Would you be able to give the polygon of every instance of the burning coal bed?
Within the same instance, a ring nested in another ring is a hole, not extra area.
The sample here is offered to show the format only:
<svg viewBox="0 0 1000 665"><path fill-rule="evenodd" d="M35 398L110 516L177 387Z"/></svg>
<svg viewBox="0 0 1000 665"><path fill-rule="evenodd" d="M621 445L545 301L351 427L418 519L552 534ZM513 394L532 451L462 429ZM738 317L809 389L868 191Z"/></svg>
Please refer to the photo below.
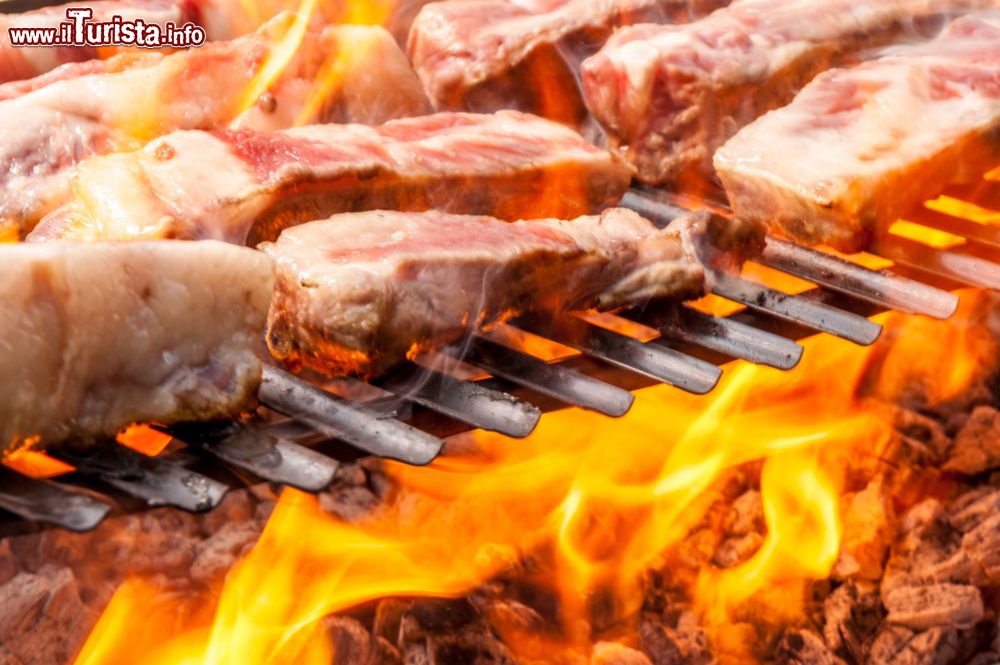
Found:
<svg viewBox="0 0 1000 665"><path fill-rule="evenodd" d="M530 438L518 441L481 433L451 438L445 455L423 469L372 459L343 466L331 488L317 496L262 486L231 493L220 508L201 517L165 508L109 519L89 534L50 530L0 542L0 663L75 662L89 664L145 663L592 663L629 665L720 662L857 663L994 663L1000 661L997 593L1000 538L1000 298L969 290L957 315L949 322L886 314L884 338L868 349L827 337L809 339L802 366L790 373L734 363L717 392L700 398L664 386L641 391L630 414L617 421L575 410L549 415Z"/></svg>

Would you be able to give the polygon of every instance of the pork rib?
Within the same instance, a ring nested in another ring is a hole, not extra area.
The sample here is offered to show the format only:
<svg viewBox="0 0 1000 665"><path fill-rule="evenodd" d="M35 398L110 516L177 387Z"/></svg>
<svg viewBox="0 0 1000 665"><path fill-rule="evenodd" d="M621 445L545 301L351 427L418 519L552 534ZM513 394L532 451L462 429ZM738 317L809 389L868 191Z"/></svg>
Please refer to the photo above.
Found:
<svg viewBox="0 0 1000 665"><path fill-rule="evenodd" d="M558 311L573 307L610 307L653 297L701 295L704 271L695 253L693 233L705 223L701 214L677 221L662 232L634 212L617 208L571 221L541 220L509 223L494 218L440 213L368 212L338 215L285 230L275 243L261 245L277 266L276 292L269 317L268 340L273 356L295 368L307 367L327 374L376 375L418 350L454 340L471 327L488 325L527 311Z"/></svg>
<svg viewBox="0 0 1000 665"><path fill-rule="evenodd" d="M637 168L640 181L671 185L679 189L694 189L714 180L711 159L716 149L741 128L766 111L785 105L817 73L848 60L863 49L934 33L943 18L991 4L990 0L829 0L818 4L813 0L741 0L691 24L680 26L637 25L617 32L599 53L583 63L583 86L588 107L608 133L610 145L620 150Z"/></svg>
<svg viewBox="0 0 1000 665"><path fill-rule="evenodd" d="M159 53L123 54L104 61L68 65L34 80L0 85L0 223L24 235L45 215L69 197L69 176L77 163L89 156L138 148L150 139L178 129L216 129L232 125L276 130L306 121L383 122L392 118L426 113L430 106L408 62L388 33L381 29L349 26L309 30L287 67L256 103L246 95L271 50L292 25L293 15L283 14L262 27L259 32L228 42L219 42L165 56ZM317 84L317 78L331 66L339 69L333 85Z"/></svg>
<svg viewBox="0 0 1000 665"><path fill-rule="evenodd" d="M80 167L73 183L74 199L44 220L29 239L75 238L88 239L159 238L213 238L238 243L272 240L286 227L341 212L381 209L419 211L435 208L451 212L492 215L506 219L533 217L571 217L590 213L617 201L629 184L632 171L623 161L593 146L564 125L508 110L493 115L443 114L393 121L377 127L358 125L317 125L270 133L241 130L214 132L178 132L154 141L141 150L89 160Z"/></svg>
<svg viewBox="0 0 1000 665"><path fill-rule="evenodd" d="M805 242L827 244L846 251L859 250L913 206L939 193L948 183L977 177L1000 161L1000 22L971 16L956 20L938 39L925 45L900 48L885 57L851 68L828 71L815 79L786 107L766 115L737 134L715 155L715 164L737 215L746 220L767 223L775 230Z"/></svg>
<svg viewBox="0 0 1000 665"><path fill-rule="evenodd" d="M24 244L0 245L0 382L0 454L25 445L44 447L71 440L83 442L109 436L133 422L168 422L232 417L252 405L261 372L258 350L273 286L273 265L263 253L215 242L165 242Z"/></svg>
<svg viewBox="0 0 1000 665"><path fill-rule="evenodd" d="M586 114L577 83L579 62L599 48L616 27L644 21L686 21L726 4L729 0L530 0L524 3L507 0L449 0L427 4L413 21L407 51L437 109L491 112L503 108L514 108L578 126Z"/></svg>

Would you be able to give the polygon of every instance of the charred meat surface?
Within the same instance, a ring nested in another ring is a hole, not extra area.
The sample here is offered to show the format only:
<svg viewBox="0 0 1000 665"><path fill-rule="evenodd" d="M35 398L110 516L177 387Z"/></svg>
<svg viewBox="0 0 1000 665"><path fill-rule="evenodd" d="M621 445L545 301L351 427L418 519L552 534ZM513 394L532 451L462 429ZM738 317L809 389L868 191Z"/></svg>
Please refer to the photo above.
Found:
<svg viewBox="0 0 1000 665"><path fill-rule="evenodd" d="M916 204L936 195L950 182L974 179L995 164L1000 154L1000 21L969 16L956 21L936 40L925 45L900 48L879 59L855 67L828 71L809 84L788 107L771 112L741 131L715 154L715 162L737 217L770 225L773 229L803 242L827 244L848 252L863 249L872 238Z"/></svg>
<svg viewBox="0 0 1000 665"><path fill-rule="evenodd" d="M449 0L426 5L412 24L408 45L409 54L434 104L438 109L489 112L504 108L516 108L574 125L581 123L586 114L577 82L579 62L599 49L616 27L639 22L685 22L726 4L729 0L534 0L530 2L512 2L508 0Z"/></svg>
<svg viewBox="0 0 1000 665"><path fill-rule="evenodd" d="M741 128L762 114L787 103L815 74L848 61L863 49L931 35L945 18L991 4L986 0L831 0L818 4L811 0L741 0L698 21L682 26L636 25L617 32L600 52L583 63L583 84L587 105L608 133L609 145L620 150L637 168L640 181L671 185L680 189L694 189L714 180L711 161L714 151Z"/></svg>
<svg viewBox="0 0 1000 665"><path fill-rule="evenodd" d="M702 294L704 273L693 246L706 220L701 214L684 217L662 231L632 211L616 208L570 221L546 220L504 222L494 218L430 212L412 213L377 211L340 215L285 230L276 242L261 246L277 264L276 291L269 319L268 343L275 357L295 368L307 367L326 374L375 375L420 350L457 339L471 328L488 325L525 312L556 312L574 307L611 307L658 297L690 297Z"/></svg>
<svg viewBox="0 0 1000 665"><path fill-rule="evenodd" d="M217 129L232 125L260 129L281 129L307 121L341 121L375 123L428 112L430 106L411 67L389 34L380 28L347 26L308 30L289 65L258 100L246 96L274 45L289 31L294 17L284 13L247 37L168 55L157 52L121 54L108 60L68 65L36 79L0 85L0 224L24 235L45 215L69 197L69 177L77 163L90 156L134 149L156 137L179 129ZM336 58L340 73L332 86L316 83L317 76Z"/></svg>
<svg viewBox="0 0 1000 665"><path fill-rule="evenodd" d="M572 217L591 213L616 202L628 186L633 171L622 160L586 142L580 135L562 125L509 110L491 115L445 113L393 121L377 127L358 125L317 125L270 133L241 130L213 132L178 132L153 141L142 150L88 160L76 171L71 202L42 221L30 239L210 238L250 244L275 239L284 228L337 213L377 209L420 211L433 208L466 214L488 214L510 220L526 217Z"/></svg>
<svg viewBox="0 0 1000 665"><path fill-rule="evenodd" d="M252 405L261 374L258 352L273 285L273 265L263 253L215 242L163 242L26 244L0 245L0 377L0 452L28 445L42 447L69 441L84 442L112 435L132 422L163 422L231 418Z"/></svg>

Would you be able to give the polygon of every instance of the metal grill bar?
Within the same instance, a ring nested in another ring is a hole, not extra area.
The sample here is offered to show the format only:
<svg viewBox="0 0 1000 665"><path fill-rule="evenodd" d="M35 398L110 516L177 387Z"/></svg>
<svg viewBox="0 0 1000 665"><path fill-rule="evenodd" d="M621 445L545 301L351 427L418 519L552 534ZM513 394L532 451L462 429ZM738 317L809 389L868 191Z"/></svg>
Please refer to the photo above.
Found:
<svg viewBox="0 0 1000 665"><path fill-rule="evenodd" d="M492 390L472 382L461 381L440 373L408 363L393 372L390 377L378 381L377 385L397 395L477 428L501 433L516 438L523 438L532 432L541 417L541 411L503 392Z"/></svg>
<svg viewBox="0 0 1000 665"><path fill-rule="evenodd" d="M95 499L86 492L51 481L28 478L0 466L0 508L28 521L48 523L73 531L81 532L93 529L107 516L111 509L109 505Z"/></svg>
<svg viewBox="0 0 1000 665"><path fill-rule="evenodd" d="M879 242L878 253L886 258L906 265L921 272L939 274L967 285L995 290L1000 290L1000 265L984 259L955 251L934 248L904 238L895 237Z"/></svg>
<svg viewBox="0 0 1000 665"><path fill-rule="evenodd" d="M946 319L953 315L958 305L958 297L954 294L931 287L911 279L873 271L840 258L774 238L769 238L760 260L764 264L839 292L859 298L888 309Z"/></svg>
<svg viewBox="0 0 1000 665"><path fill-rule="evenodd" d="M785 370L793 369L802 358L803 347L787 338L764 331L732 319L715 317L697 311L685 305L675 305L653 312L644 312L639 319L664 333L667 343L672 339L700 346L723 354L727 356Z"/></svg>
<svg viewBox="0 0 1000 665"><path fill-rule="evenodd" d="M881 333L881 326L867 319L809 299L792 296L750 281L715 271L712 278L713 283L712 292L726 298L783 319L802 324L815 330L825 332L862 345L871 345Z"/></svg>
<svg viewBox="0 0 1000 665"><path fill-rule="evenodd" d="M554 337L558 342L599 360L696 394L705 394L713 389L721 377L721 369L712 364L684 354L656 342L641 342L616 332L584 323L580 321L564 318L557 323L559 334ZM517 324L526 331L545 337L552 337L535 323Z"/></svg>
<svg viewBox="0 0 1000 665"><path fill-rule="evenodd" d="M443 446L443 440L403 423L383 417L362 407L349 404L344 400L320 389L297 377L272 367L266 367L259 395L261 402L279 412L303 420L319 430L372 454L417 465L427 464L437 456Z"/></svg>
<svg viewBox="0 0 1000 665"><path fill-rule="evenodd" d="M291 486L306 491L319 492L331 483L339 465L338 461L311 449L283 438L250 428L238 423L222 423L214 426L192 423L169 428L169 433L188 445L193 445L233 466L253 474L262 480Z"/></svg>
<svg viewBox="0 0 1000 665"><path fill-rule="evenodd" d="M487 371L491 374L538 392L570 405L588 409L613 417L623 416L634 402L634 395L630 392L595 379L561 365L547 363L532 356L499 344L481 335L477 335L468 351L465 360Z"/></svg>
<svg viewBox="0 0 1000 665"><path fill-rule="evenodd" d="M83 477L92 477L128 495L141 500L151 507L168 505L192 512L204 512L217 506L229 489L226 485L160 457L148 457L110 441L103 444L90 446L85 449L52 451L51 455L73 465Z"/></svg>

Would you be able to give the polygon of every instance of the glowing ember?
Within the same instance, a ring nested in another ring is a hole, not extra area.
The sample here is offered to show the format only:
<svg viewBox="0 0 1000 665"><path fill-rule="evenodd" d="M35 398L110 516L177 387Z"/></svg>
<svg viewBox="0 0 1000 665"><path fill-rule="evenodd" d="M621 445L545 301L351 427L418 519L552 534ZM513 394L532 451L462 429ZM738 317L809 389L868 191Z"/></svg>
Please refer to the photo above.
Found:
<svg viewBox="0 0 1000 665"><path fill-rule="evenodd" d="M3 458L2 463L6 466L25 475L35 478L50 478L74 471L74 467L41 452L23 448L10 453Z"/></svg>
<svg viewBox="0 0 1000 665"><path fill-rule="evenodd" d="M133 425L120 432L116 438L119 443L138 452L151 456L159 455L171 441L173 437L145 425Z"/></svg>

